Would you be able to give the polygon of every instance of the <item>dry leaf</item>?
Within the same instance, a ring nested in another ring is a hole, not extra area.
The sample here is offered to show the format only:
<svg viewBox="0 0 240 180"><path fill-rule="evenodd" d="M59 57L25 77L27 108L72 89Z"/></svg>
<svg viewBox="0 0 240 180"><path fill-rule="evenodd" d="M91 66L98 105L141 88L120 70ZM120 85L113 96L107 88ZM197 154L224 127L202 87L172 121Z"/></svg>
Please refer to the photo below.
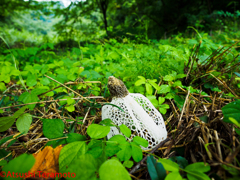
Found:
<svg viewBox="0 0 240 180"><path fill-rule="evenodd" d="M62 146L60 145L54 149L50 146L45 147L43 150L33 155L35 157L36 161L34 165L30 171L32 173L38 173L40 170L42 174L43 173L57 173L59 168L58 160L60 152L62 148Z"/></svg>

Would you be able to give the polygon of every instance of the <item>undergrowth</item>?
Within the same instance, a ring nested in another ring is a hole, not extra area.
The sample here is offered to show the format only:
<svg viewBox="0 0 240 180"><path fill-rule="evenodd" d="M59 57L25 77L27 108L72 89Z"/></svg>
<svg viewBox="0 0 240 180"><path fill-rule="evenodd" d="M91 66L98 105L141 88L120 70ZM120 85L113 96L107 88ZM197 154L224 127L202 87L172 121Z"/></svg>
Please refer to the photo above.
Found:
<svg viewBox="0 0 240 180"><path fill-rule="evenodd" d="M1 159L0 163L3 172L11 172L28 173L35 161L31 154L39 151L46 146L56 147L63 145L58 160L59 164L58 173L75 172L77 179L110 179L114 176L119 175L116 179L135 179L140 178L165 179L183 179L237 178L240 168L238 151L240 151L239 134L240 121L239 116L240 77L239 66L238 47L235 39L223 40L229 46L225 47L212 41L207 34L202 34L202 41L176 36L172 39L156 41L147 41L143 44L139 44L127 39L120 43L114 39L106 40L101 43L96 41L82 46L71 48L64 52L60 49L56 49L54 43L47 43L37 47L13 48L2 48L0 58L0 92L1 90L0 103ZM147 141L137 136L131 143L124 138L130 136L132 132L126 127L118 127L124 135L118 135L108 140L106 136L110 130L110 126L114 126L110 119L102 121L101 116L101 107L111 101L107 86L107 78L112 75L121 78L131 93L143 93L164 116L168 132L168 138L150 152L142 151L140 147L147 146ZM29 167L23 167L24 160L28 163ZM64 177L68 180L73 177Z"/></svg>

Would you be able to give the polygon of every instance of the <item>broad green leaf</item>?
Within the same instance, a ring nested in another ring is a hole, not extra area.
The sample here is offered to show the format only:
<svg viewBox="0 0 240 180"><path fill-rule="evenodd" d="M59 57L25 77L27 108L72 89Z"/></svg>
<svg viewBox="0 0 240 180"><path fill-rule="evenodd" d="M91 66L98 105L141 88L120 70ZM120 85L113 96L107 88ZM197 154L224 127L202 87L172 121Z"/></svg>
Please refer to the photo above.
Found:
<svg viewBox="0 0 240 180"><path fill-rule="evenodd" d="M188 173L187 174L188 179L193 180L210 180L210 179L207 175L202 172L199 172L198 169L195 169L195 171L191 171Z"/></svg>
<svg viewBox="0 0 240 180"><path fill-rule="evenodd" d="M170 171L179 171L179 167L177 163L173 162L172 161L167 159L163 159L159 158L158 162L162 163L163 166L165 170Z"/></svg>
<svg viewBox="0 0 240 180"><path fill-rule="evenodd" d="M179 81L174 82L173 87L179 86L182 87L182 82L178 80Z"/></svg>
<svg viewBox="0 0 240 180"><path fill-rule="evenodd" d="M161 85L160 88L161 89L157 92L160 94L166 93L170 92L171 89L169 85Z"/></svg>
<svg viewBox="0 0 240 180"><path fill-rule="evenodd" d="M130 153L132 152L130 143L129 142L125 142L121 144L118 146L122 149L117 153L117 157L122 161L126 161L130 159L132 154Z"/></svg>
<svg viewBox="0 0 240 180"><path fill-rule="evenodd" d="M166 94L165 99L170 99L174 98L174 94L172 93L167 93L167 96Z"/></svg>
<svg viewBox="0 0 240 180"><path fill-rule="evenodd" d="M229 117L231 117L235 119L236 121L240 123L240 100L236 101L235 101L228 104L222 108L222 111L224 116L223 121L230 123L231 123L231 120L230 122Z"/></svg>
<svg viewBox="0 0 240 180"><path fill-rule="evenodd" d="M5 160L1 160L0 162L0 166L3 166L7 164L7 161Z"/></svg>
<svg viewBox="0 0 240 180"><path fill-rule="evenodd" d="M0 82L0 91L5 91L6 89L6 87L4 83Z"/></svg>
<svg viewBox="0 0 240 180"><path fill-rule="evenodd" d="M161 108L160 106L159 110L161 114L166 114L167 110L165 108Z"/></svg>
<svg viewBox="0 0 240 180"><path fill-rule="evenodd" d="M89 180L98 179L96 178L97 174L97 170L98 164L95 158L90 154L84 154L78 157L79 158L74 158L73 160L66 169L65 171L61 171L61 173L65 173L64 172L68 174L69 172L73 173L72 178L70 175L65 179L70 180L74 179L81 180Z"/></svg>
<svg viewBox="0 0 240 180"><path fill-rule="evenodd" d="M106 136L107 136L107 135L110 131L110 127L108 126L103 126L96 124L91 124L87 129L87 133L91 138L96 139L100 139Z"/></svg>
<svg viewBox="0 0 240 180"><path fill-rule="evenodd" d="M179 74L175 77L178 79L186 77L186 74Z"/></svg>
<svg viewBox="0 0 240 180"><path fill-rule="evenodd" d="M80 158L80 156L85 154L87 151L87 146L85 142L81 141L76 141L78 142L75 142L68 144L62 148L62 149L59 156L59 171L62 172L70 172L67 169L74 160Z"/></svg>
<svg viewBox="0 0 240 180"><path fill-rule="evenodd" d="M204 162L196 162L198 163L194 163L189 165L185 168L185 170L192 171L196 171L197 170L199 172L208 172L210 170L210 166L206 163L205 165Z"/></svg>
<svg viewBox="0 0 240 180"><path fill-rule="evenodd" d="M74 133L70 133L68 134L67 143L69 143L77 141L85 141L86 140L86 136L81 135L81 134Z"/></svg>
<svg viewBox="0 0 240 180"><path fill-rule="evenodd" d="M124 161L123 165L128 168L131 168L133 165L134 164L133 161L127 160L128 161Z"/></svg>
<svg viewBox="0 0 240 180"><path fill-rule="evenodd" d="M138 136L136 136L133 138L133 142L138 143L136 144L140 145L144 147L148 147L148 141Z"/></svg>
<svg viewBox="0 0 240 180"><path fill-rule="evenodd" d="M28 108L28 106L24 106L19 109L19 110L14 113L13 117L16 118L20 117L23 113L24 115L24 111Z"/></svg>
<svg viewBox="0 0 240 180"><path fill-rule="evenodd" d="M147 96L147 97L153 105L155 107L159 106L158 105L158 102L156 98L157 97L153 95L151 96Z"/></svg>
<svg viewBox="0 0 240 180"><path fill-rule="evenodd" d="M105 148L105 153L107 157L111 157L112 156L119 152L121 149L121 148L116 145L111 144L113 145L108 144Z"/></svg>
<svg viewBox="0 0 240 180"><path fill-rule="evenodd" d="M114 159L110 159L110 160L105 161L101 166L99 170L99 172L100 180L112 180L113 178L119 180L131 180L131 178L128 172L125 168L119 161Z"/></svg>
<svg viewBox="0 0 240 180"><path fill-rule="evenodd" d="M239 127L240 129L240 123L233 118L231 117L229 117L229 121L231 121L231 123L232 123Z"/></svg>
<svg viewBox="0 0 240 180"><path fill-rule="evenodd" d="M50 139L58 138L63 136L64 126L64 124L62 120L60 119L45 119L41 120L43 121L43 132L44 136L45 136Z"/></svg>
<svg viewBox="0 0 240 180"><path fill-rule="evenodd" d="M102 146L98 146L96 147L95 147L87 151L87 153L92 155L94 158L98 158L102 155L103 151L103 150Z"/></svg>
<svg viewBox="0 0 240 180"><path fill-rule="evenodd" d="M161 89L160 88L156 83L151 80L147 81L157 90Z"/></svg>
<svg viewBox="0 0 240 180"><path fill-rule="evenodd" d="M50 82L49 78L45 77L43 77L40 82L41 84L46 85L50 84Z"/></svg>
<svg viewBox="0 0 240 180"><path fill-rule="evenodd" d="M178 171L173 171L175 172L171 172L166 176L165 180L182 180L183 179L181 175Z"/></svg>
<svg viewBox="0 0 240 180"><path fill-rule="evenodd" d="M174 162L176 162L179 166L180 168L185 169L185 168L188 164L188 162L184 157L179 156L175 156L168 158Z"/></svg>
<svg viewBox="0 0 240 180"><path fill-rule="evenodd" d="M32 115L28 113L24 113L26 114L23 114L17 119L16 124L17 128L20 132L25 134L26 133L27 133L29 129L32 122Z"/></svg>
<svg viewBox="0 0 240 180"><path fill-rule="evenodd" d="M18 100L18 101L22 102L26 104L27 103L38 102L39 99L37 95L33 93L25 92L22 94L21 94ZM28 109L33 110L36 105L37 104L31 104L27 106L30 108Z"/></svg>
<svg viewBox="0 0 240 180"><path fill-rule="evenodd" d="M31 87L36 85L37 84L36 75L31 73L29 73L27 79L27 80L26 82L27 86Z"/></svg>
<svg viewBox="0 0 240 180"><path fill-rule="evenodd" d="M135 82L135 86L139 86L143 84L145 84L145 80L141 79Z"/></svg>
<svg viewBox="0 0 240 180"><path fill-rule="evenodd" d="M133 142L131 142L132 154L132 156L135 162L138 162L142 160L143 156L142 150L137 143Z"/></svg>
<svg viewBox="0 0 240 180"><path fill-rule="evenodd" d="M69 105L71 106L66 106L65 109L66 109L70 112L76 111L75 110L75 109L74 105Z"/></svg>
<svg viewBox="0 0 240 180"><path fill-rule="evenodd" d="M69 97L67 97L67 104L70 105L71 105L75 103L75 100Z"/></svg>
<svg viewBox="0 0 240 180"><path fill-rule="evenodd" d="M146 86L146 90L147 94L152 95L153 94L153 90L152 86L148 83L146 83L145 86Z"/></svg>
<svg viewBox="0 0 240 180"><path fill-rule="evenodd" d="M124 124L123 124L119 126L120 130L125 136L129 138L131 135L131 130Z"/></svg>
<svg viewBox="0 0 240 180"><path fill-rule="evenodd" d="M174 77L170 75L165 75L167 76L164 76L163 80L166 81L173 81L175 78Z"/></svg>
<svg viewBox="0 0 240 180"><path fill-rule="evenodd" d="M12 160L6 165L3 167L2 171L5 172L11 172L26 173L31 169L35 162L35 158L30 154L31 155L25 154L23 154ZM13 177L8 177L5 179L10 180L20 180L23 178L17 177L19 178Z"/></svg>
<svg viewBox="0 0 240 180"><path fill-rule="evenodd" d="M13 124L16 118L12 116L8 116L10 117L1 117L0 120L0 132L2 132L8 130Z"/></svg>
<svg viewBox="0 0 240 180"><path fill-rule="evenodd" d="M163 97L159 97L158 102L159 100L159 104L162 104L165 100L165 98Z"/></svg>
<svg viewBox="0 0 240 180"><path fill-rule="evenodd" d="M120 144L123 143L127 142L126 141L125 137L122 135L116 135L112 137L107 141L109 145L111 142L116 142Z"/></svg>
<svg viewBox="0 0 240 180"><path fill-rule="evenodd" d="M162 164L161 163L157 163L157 160L151 155L147 157L147 166L149 174L150 174L151 180L164 180L164 179L166 176L166 172Z"/></svg>

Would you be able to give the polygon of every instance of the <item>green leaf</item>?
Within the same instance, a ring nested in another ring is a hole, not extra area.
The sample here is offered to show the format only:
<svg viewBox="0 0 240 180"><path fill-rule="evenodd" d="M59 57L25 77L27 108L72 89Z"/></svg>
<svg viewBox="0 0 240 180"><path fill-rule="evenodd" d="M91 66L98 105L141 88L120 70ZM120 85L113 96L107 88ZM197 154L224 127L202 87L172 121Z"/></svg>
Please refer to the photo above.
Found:
<svg viewBox="0 0 240 180"><path fill-rule="evenodd" d="M24 134L27 133L29 129L32 122L32 115L30 114L27 113L23 114L17 119L16 124L17 128L20 132Z"/></svg>
<svg viewBox="0 0 240 180"><path fill-rule="evenodd" d="M178 80L179 81L174 82L173 87L179 86L182 87L182 82Z"/></svg>
<svg viewBox="0 0 240 180"><path fill-rule="evenodd" d="M184 157L179 156L175 156L168 158L174 162L176 162L179 166L180 168L185 169L185 168L188 164L188 162Z"/></svg>
<svg viewBox="0 0 240 180"><path fill-rule="evenodd" d="M125 137L122 135L116 135L112 137L107 141L109 145L111 142L116 142L120 144L123 143L127 142L126 141Z"/></svg>
<svg viewBox="0 0 240 180"><path fill-rule="evenodd" d="M23 107L19 109L19 110L14 113L13 117L16 118L20 117L23 113L24 115L24 111L29 107L27 106L23 106Z"/></svg>
<svg viewBox="0 0 240 180"><path fill-rule="evenodd" d="M159 97L158 102L159 100L159 104L162 104L165 100L165 98L163 97Z"/></svg>
<svg viewBox="0 0 240 180"><path fill-rule="evenodd" d="M183 179L179 172L177 171L175 171L170 173L166 176L165 180L182 180Z"/></svg>
<svg viewBox="0 0 240 180"><path fill-rule="evenodd" d="M103 126L96 124L91 124L87 129L87 133L91 138L96 139L100 139L106 136L107 136L107 135L110 131L110 127L108 126Z"/></svg>
<svg viewBox="0 0 240 180"><path fill-rule="evenodd" d="M166 81L173 81L175 78L174 77L170 75L165 75L167 76L164 76L163 80Z"/></svg>
<svg viewBox="0 0 240 180"><path fill-rule="evenodd" d="M8 116L10 117L1 117L0 120L0 132L6 131L8 129L12 126L16 118L12 116Z"/></svg>
<svg viewBox="0 0 240 180"><path fill-rule="evenodd" d="M210 166L206 163L205 165L204 162L196 162L198 163L191 164L186 167L185 170L192 171L196 171L197 170L199 172L208 172L210 170Z"/></svg>
<svg viewBox="0 0 240 180"><path fill-rule="evenodd" d="M159 106L158 105L158 102L156 98L157 97L153 95L151 96L147 96L147 97L153 105L155 107Z"/></svg>
<svg viewBox="0 0 240 180"><path fill-rule="evenodd" d="M129 138L131 135L131 130L124 124L123 124L118 127L120 127L120 131L127 137Z"/></svg>
<svg viewBox="0 0 240 180"><path fill-rule="evenodd" d="M146 90L147 94L152 95L153 94L153 90L152 86L148 83L146 83L145 86L146 86Z"/></svg>
<svg viewBox="0 0 240 180"><path fill-rule="evenodd" d="M143 84L145 84L145 80L141 79L135 82L135 86L139 86Z"/></svg>
<svg viewBox="0 0 240 180"><path fill-rule="evenodd" d="M89 154L90 154L95 158L99 158L103 153L102 142L100 145L102 146L99 146L92 148L86 152Z"/></svg>
<svg viewBox="0 0 240 180"><path fill-rule="evenodd" d="M133 165L134 164L133 161L127 160L128 161L124 161L123 165L128 168L131 168Z"/></svg>
<svg viewBox="0 0 240 180"><path fill-rule="evenodd" d="M116 125L112 120L108 118L109 119L105 119L103 120L98 124L102 125L109 126L116 126Z"/></svg>
<svg viewBox="0 0 240 180"><path fill-rule="evenodd" d="M165 113L166 115L167 110L165 108L161 108L161 106L159 109L160 113L164 115Z"/></svg>
<svg viewBox="0 0 240 180"><path fill-rule="evenodd" d="M21 94L18 100L19 101L24 103L25 104L27 103L38 102L39 99L37 95L33 93L25 92L22 94ZM33 110L36 105L37 104L31 104L27 106L30 108L28 109Z"/></svg>
<svg viewBox="0 0 240 180"><path fill-rule="evenodd" d="M240 122L236 121L234 118L230 117L229 116L229 121L231 121L231 123L232 123L239 127L240 129Z"/></svg>
<svg viewBox="0 0 240 180"><path fill-rule="evenodd" d="M158 92L159 94L166 93L170 92L171 89L169 85L162 85L161 84L160 89Z"/></svg>
<svg viewBox="0 0 240 180"><path fill-rule="evenodd" d="M131 180L131 178L128 172L124 167L119 161L114 159L111 159L104 162L99 169L99 172L100 180L112 180L113 178L119 180Z"/></svg>
<svg viewBox="0 0 240 180"><path fill-rule="evenodd" d="M26 82L27 86L31 87L36 85L37 84L36 75L31 73L29 73L27 77L27 81Z"/></svg>
<svg viewBox="0 0 240 180"><path fill-rule="evenodd" d="M73 160L66 169L65 171L61 171L61 173L65 173L67 174L70 172L75 174L73 175L77 175L74 178L70 176L69 176L65 179L70 180L74 179L81 180L91 180L96 179L97 173L96 175L98 168L97 170L98 164L95 158L90 154L84 154L79 157L74 159Z"/></svg>
<svg viewBox="0 0 240 180"><path fill-rule="evenodd" d="M135 162L138 162L142 160L143 156L142 150L137 143L133 142L131 142L132 152L132 156Z"/></svg>
<svg viewBox="0 0 240 180"><path fill-rule="evenodd" d="M122 149L117 153L117 157L122 161L126 161L130 159L132 154L130 153L132 152L130 143L129 142L126 142L122 143L118 146Z"/></svg>
<svg viewBox="0 0 240 180"><path fill-rule="evenodd" d="M163 159L159 158L158 162L162 163L162 165L163 165L165 170L170 171L179 171L179 167L177 163L173 162L172 161L167 159Z"/></svg>
<svg viewBox="0 0 240 180"><path fill-rule="evenodd" d="M87 146L85 142L81 141L76 141L78 142L75 142L68 144L65 146L63 148L60 152L59 159L59 171L62 172L70 172L67 169L69 166L73 161L74 160L80 158L80 156L85 154L87 151Z"/></svg>
<svg viewBox="0 0 240 180"><path fill-rule="evenodd" d="M165 99L170 99L174 98L174 94L172 93L167 93L167 96L166 94Z"/></svg>
<svg viewBox="0 0 240 180"><path fill-rule="evenodd" d="M166 172L162 164L161 163L157 163L157 160L151 155L147 157L147 166L149 174L150 174L151 180L164 180L166 176Z"/></svg>
<svg viewBox="0 0 240 180"><path fill-rule="evenodd" d="M148 82L157 90L161 89L160 88L155 82L152 81L154 80L149 80Z"/></svg>
<svg viewBox="0 0 240 180"><path fill-rule="evenodd" d="M41 120L43 121L43 132L44 136L45 136L50 139L58 138L63 136L64 126L64 124L62 120L60 119L45 119Z"/></svg>
<svg viewBox="0 0 240 180"><path fill-rule="evenodd" d="M71 105L75 103L75 100L69 97L67 97L67 104L70 105Z"/></svg>
<svg viewBox="0 0 240 180"><path fill-rule="evenodd" d="M178 79L186 77L186 74L179 74L175 77Z"/></svg>
<svg viewBox="0 0 240 180"><path fill-rule="evenodd" d="M115 145L110 145L108 144L105 149L105 153L107 157L110 157L114 155L120 151L122 149Z"/></svg>
<svg viewBox="0 0 240 180"><path fill-rule="evenodd" d="M223 121L230 123L232 123L229 119L229 117L231 117L235 119L236 121L240 123L240 101L238 100L239 101L235 101L228 104L222 108L222 111L224 116Z"/></svg>
<svg viewBox="0 0 240 180"><path fill-rule="evenodd" d="M81 135L81 134L74 133L70 133L68 134L67 143L69 143L77 141L85 141L86 140L86 136Z"/></svg>
<svg viewBox="0 0 240 180"><path fill-rule="evenodd" d="M138 143L136 144L140 145L144 147L148 147L148 141L143 138L139 137L140 136L136 136L133 138L133 142Z"/></svg>
<svg viewBox="0 0 240 180"><path fill-rule="evenodd" d="M6 87L4 83L0 82L0 91L5 91L6 89Z"/></svg>
<svg viewBox="0 0 240 180"><path fill-rule="evenodd" d="M192 171L188 173L187 174L188 179L193 180L210 180L210 178L205 174L201 172L199 172L196 168L195 171Z"/></svg>
<svg viewBox="0 0 240 180"><path fill-rule="evenodd" d="M7 161L5 160L1 160L0 162L0 166L3 166L7 164Z"/></svg>
<svg viewBox="0 0 240 180"><path fill-rule="evenodd" d="M72 105L64 107L70 112L76 111L75 110L75 109L74 105Z"/></svg>
<svg viewBox="0 0 240 180"><path fill-rule="evenodd" d="M22 173L26 173L31 169L35 162L35 158L30 154L31 155L25 154L23 154L12 160L6 165L3 167L2 171L8 173L6 172ZM19 178L13 177L8 177L7 180L20 180L23 178L17 177Z"/></svg>

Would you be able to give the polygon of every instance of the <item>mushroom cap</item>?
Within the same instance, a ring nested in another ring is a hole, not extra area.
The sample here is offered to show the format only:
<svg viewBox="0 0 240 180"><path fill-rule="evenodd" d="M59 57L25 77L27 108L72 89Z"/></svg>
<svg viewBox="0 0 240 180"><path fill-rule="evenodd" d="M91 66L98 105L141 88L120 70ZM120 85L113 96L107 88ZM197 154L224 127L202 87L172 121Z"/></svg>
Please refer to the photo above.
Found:
<svg viewBox="0 0 240 180"><path fill-rule="evenodd" d="M112 97L122 98L128 95L129 93L129 92L126 87L124 83L120 80L114 77L115 76L110 76L108 79L108 88Z"/></svg>

